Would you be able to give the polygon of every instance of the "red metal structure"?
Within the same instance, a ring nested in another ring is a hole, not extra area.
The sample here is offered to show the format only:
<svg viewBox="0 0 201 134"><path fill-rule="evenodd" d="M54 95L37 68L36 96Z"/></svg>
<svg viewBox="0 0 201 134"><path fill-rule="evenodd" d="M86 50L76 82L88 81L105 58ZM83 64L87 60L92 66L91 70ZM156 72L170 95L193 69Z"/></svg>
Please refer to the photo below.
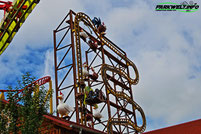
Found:
<svg viewBox="0 0 201 134"><path fill-rule="evenodd" d="M50 109L50 114L54 113L53 112L53 108L52 104L53 106L52 93L52 81L50 76L47 76L43 77L33 82L22 89L16 90L0 90L0 101L5 100L4 93L7 92L15 92L14 96L22 94L23 96L24 94L24 90L28 88L29 88L30 93L31 92L35 92L33 93L39 92L39 86L41 86L47 83L49 83L49 89L44 99L44 103L46 103L48 95L49 97L50 95L50 99L49 103L50 107L49 111ZM19 98L18 103L20 100ZM32 88L33 87L35 88Z"/></svg>
<svg viewBox="0 0 201 134"><path fill-rule="evenodd" d="M0 10L4 10L4 19L5 17L6 12L9 12L10 10L11 5L12 7L12 2L8 1L7 2L3 1L0 1L0 3L3 3L3 5L0 5Z"/></svg>
<svg viewBox="0 0 201 134"><path fill-rule="evenodd" d="M11 7L13 6L13 3L10 1L4 2L6 1L0 1L0 3L3 3L3 5L0 5L0 10L4 10L4 19L5 17L6 12L9 12ZM24 10L28 7L25 5L21 7L23 8L22 9ZM21 12L21 14L22 14L22 13ZM20 16L19 15L19 17L20 17Z"/></svg>
<svg viewBox="0 0 201 134"><path fill-rule="evenodd" d="M144 113L141 107L134 101L132 87L133 84L138 84L139 76L136 66L132 61L128 59L126 53L100 32L98 30L87 15L83 13L76 13L71 10L65 17L59 25L54 31L54 48L55 70L55 76L56 96L58 96L61 90L65 95L64 102L76 108L66 119L66 120L92 129L101 131L105 133L134 133L143 132L146 127L146 121ZM84 105L85 87L90 86L93 90L97 89L99 90L107 97L104 99L89 101ZM100 112L104 117L103 119L99 120L94 117L94 113L93 106L97 104L98 105ZM84 62L86 62L89 73L89 78L85 78L82 66ZM80 33L84 31L88 39L84 38ZM56 98L56 106L59 103L58 98ZM91 43L97 44L95 46ZM90 68L93 68L91 72ZM96 77L90 77L94 75ZM58 112L56 116L59 116Z"/></svg>

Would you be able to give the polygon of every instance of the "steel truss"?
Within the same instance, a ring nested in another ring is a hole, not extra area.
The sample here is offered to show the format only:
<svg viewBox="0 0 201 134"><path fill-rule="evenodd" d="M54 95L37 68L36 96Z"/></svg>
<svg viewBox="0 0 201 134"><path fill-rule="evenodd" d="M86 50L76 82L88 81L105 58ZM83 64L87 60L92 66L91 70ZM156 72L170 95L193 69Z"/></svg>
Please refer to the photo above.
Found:
<svg viewBox="0 0 201 134"><path fill-rule="evenodd" d="M135 66L127 57L126 53L106 37L101 35L102 34L97 34L96 30L93 25L91 25L90 18L86 15L82 13L77 14L71 10L54 31L54 48L55 70L56 101L56 107L58 104L58 96L60 91L64 92L65 96L64 102L69 104L75 108L74 112L73 112L65 119L67 120L99 130L103 132L114 133L134 133L143 132L146 126L146 122L144 114L140 106L133 101L132 84L137 84L139 75ZM102 91L106 96L106 100L98 104L100 112L105 117L100 120L95 119L88 121L86 118L86 111L92 115L95 114L91 104L85 105L83 103L83 87L80 85L84 82L86 86L90 86L93 90L98 89ZM86 61L89 68L93 67L95 71L99 76L97 80L87 79L88 80L83 79L82 68L82 61ZM79 32L81 28L85 31L90 38L97 41L99 45L96 49L90 47L89 43L80 39ZM129 66L133 66L135 73L136 77L133 82L130 78ZM136 117L136 111L141 114L142 120L141 127L137 123L139 117ZM83 26L79 25L80 21L84 23ZM107 71L109 70L109 73L103 73ZM116 68L113 70L109 68ZM85 49L84 51L81 49ZM83 54L80 52L84 52Z"/></svg>

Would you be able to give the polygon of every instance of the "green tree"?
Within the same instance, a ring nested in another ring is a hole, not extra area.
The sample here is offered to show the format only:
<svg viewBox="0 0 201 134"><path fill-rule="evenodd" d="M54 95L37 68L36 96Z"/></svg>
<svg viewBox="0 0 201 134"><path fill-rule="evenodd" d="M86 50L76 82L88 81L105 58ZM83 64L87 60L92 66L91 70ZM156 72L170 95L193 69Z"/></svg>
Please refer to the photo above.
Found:
<svg viewBox="0 0 201 134"><path fill-rule="evenodd" d="M37 85L32 84L35 79L36 78L32 77L30 73L26 73L25 75L22 75L22 80L19 80L17 85L15 89L17 90L21 89L25 89L20 93L14 92L8 92L7 99L10 102L5 104L0 104L0 112L1 110L0 119L0 133L3 134L12 133L16 134L20 132L23 134L36 134L40 133L39 130L42 124L43 120L43 115L47 113L48 107L48 103L44 103L44 99L47 93L47 91L44 86L41 86L39 91L34 93L32 92L37 90ZM11 86L7 88L9 89L13 89Z"/></svg>

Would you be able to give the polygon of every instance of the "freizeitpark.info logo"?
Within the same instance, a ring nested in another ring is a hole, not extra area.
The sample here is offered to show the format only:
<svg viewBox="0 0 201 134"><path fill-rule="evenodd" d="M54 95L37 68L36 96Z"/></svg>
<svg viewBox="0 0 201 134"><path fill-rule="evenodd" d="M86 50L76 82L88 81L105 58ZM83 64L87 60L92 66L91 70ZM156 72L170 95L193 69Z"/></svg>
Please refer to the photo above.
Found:
<svg viewBox="0 0 201 134"><path fill-rule="evenodd" d="M187 2L185 1L180 4L171 2L158 3L160 4L156 5L155 11L156 10L157 11L175 11L186 12L188 13L197 11L199 9L199 5L198 4L193 2L194 1Z"/></svg>

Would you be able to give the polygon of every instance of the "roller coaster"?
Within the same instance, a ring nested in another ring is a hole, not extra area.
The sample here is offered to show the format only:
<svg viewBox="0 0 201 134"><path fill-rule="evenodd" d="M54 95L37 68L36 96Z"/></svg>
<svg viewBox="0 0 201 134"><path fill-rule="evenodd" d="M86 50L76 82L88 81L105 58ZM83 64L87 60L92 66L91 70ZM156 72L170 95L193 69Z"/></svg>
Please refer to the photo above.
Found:
<svg viewBox="0 0 201 134"><path fill-rule="evenodd" d="M75 108L73 112L69 116L65 117L66 122L70 122L79 125L84 126L91 130L98 130L98 133L107 133L111 134L116 133L141 133L145 131L146 127L146 120L145 115L142 109L134 100L132 86L137 84L139 80L139 74L137 68L133 62L129 59L124 51L116 45L103 34L98 29L93 22L90 17L83 13L82 12L76 13L71 10L64 18L57 28L53 31L54 37L54 52L55 74L56 107L59 103L58 95L61 90L64 94L64 103L69 104ZM3 20L0 27L0 54L2 54L14 37L14 36L34 8L39 2L39 0L17 0L13 3L12 7ZM96 98L92 100L85 98L86 94L85 87L89 87L93 89L98 89L103 97ZM50 86L47 95L50 95L51 85L51 77L44 77L34 82L34 84L41 85L49 82ZM86 78L83 73L83 59L87 65L87 70L90 74L90 69L97 75L96 79L90 76ZM101 120L96 118L94 115L95 111L93 108L97 104L100 113L105 116ZM1 94L0 98L4 100L4 93L8 90L0 90ZM90 41L89 41L82 37L81 32L82 30ZM52 100L51 98L50 113L51 115L53 112ZM56 117L62 120L58 113L57 111ZM23 92L23 88L17 92L19 93ZM48 116L47 118L57 118ZM96 42L96 45L90 42ZM85 55L81 53L85 51ZM134 79L130 76L134 76Z"/></svg>
<svg viewBox="0 0 201 134"><path fill-rule="evenodd" d="M8 7L7 11L6 9L4 9L5 14L3 19L2 20L0 24L0 55L3 53L10 43L14 37L15 35L18 31L29 15L33 10L35 7L39 2L39 0L15 0L15 1L10 3L12 7ZM6 7L6 2L3 3L5 3L5 7Z"/></svg>
<svg viewBox="0 0 201 134"><path fill-rule="evenodd" d="M52 90L52 81L50 76L46 76L44 77L39 79L33 82L22 89L18 90L0 90L0 100L2 100L6 99L4 93L10 92L14 92L15 94L13 95L17 95L19 96L20 94L24 95L24 90L29 89L31 93L32 92L36 93L40 91L39 90L40 86L45 85L43 84L49 83L49 88L47 93L44 99L44 105L47 101L48 96L50 96L50 100L49 102L50 106L49 111L51 115L53 112L53 107L52 92L51 94ZM33 89L32 91L32 86L33 87L36 87L34 88ZM20 101L19 99L18 102Z"/></svg>
<svg viewBox="0 0 201 134"><path fill-rule="evenodd" d="M101 110L99 111L106 116L102 121L96 119L90 120L93 124L90 127L109 133L142 133L146 127L146 122L145 115L141 107L133 100L132 85L136 85L139 80L139 74L136 66L131 60L127 58L126 53L111 41L103 34L100 33L88 15L81 12L77 13L70 11L54 32L54 44L55 66L55 71L56 97L61 90L66 93L65 103L70 103L74 98L75 112L71 114L68 120L73 120L73 116L75 116L75 122L79 124L87 126L88 119L87 118L89 113L93 116L94 111L92 108L96 102ZM83 94L85 93L84 88L88 86L95 89L97 88L106 95L106 101L89 102L86 106L83 102ZM86 62L89 68L93 67L97 74L102 76L96 80L90 79L92 78L86 79L83 73L83 59ZM80 32L84 30L89 40L92 40L98 44L96 47L91 46L90 41L87 42L82 36ZM129 67L133 70L134 79L130 77ZM68 84L69 78L73 78L71 86ZM68 56L70 56L72 60L69 60ZM85 51L85 55L81 54ZM70 36L67 35L70 31ZM58 98L57 100L57 106L58 104ZM140 121L137 123L140 118Z"/></svg>

